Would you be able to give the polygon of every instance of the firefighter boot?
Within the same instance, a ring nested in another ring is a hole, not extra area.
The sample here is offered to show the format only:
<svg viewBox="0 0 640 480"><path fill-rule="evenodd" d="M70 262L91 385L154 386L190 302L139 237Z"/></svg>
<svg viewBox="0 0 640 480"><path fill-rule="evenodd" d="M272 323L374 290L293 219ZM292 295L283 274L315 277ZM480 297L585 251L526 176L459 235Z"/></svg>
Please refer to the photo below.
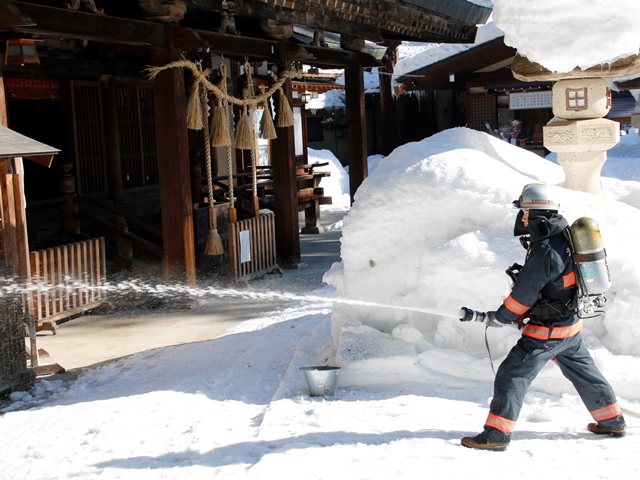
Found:
<svg viewBox="0 0 640 480"><path fill-rule="evenodd" d="M610 435L613 437L620 438L626 436L626 428L624 427L619 428L615 429L607 428L600 426L596 423L590 423L586 426L588 430L595 434L602 435Z"/></svg>
<svg viewBox="0 0 640 480"><path fill-rule="evenodd" d="M490 440L482 433L472 437L464 437L461 439L461 443L464 447L482 450L499 451L505 451L509 443L505 443L495 442Z"/></svg>

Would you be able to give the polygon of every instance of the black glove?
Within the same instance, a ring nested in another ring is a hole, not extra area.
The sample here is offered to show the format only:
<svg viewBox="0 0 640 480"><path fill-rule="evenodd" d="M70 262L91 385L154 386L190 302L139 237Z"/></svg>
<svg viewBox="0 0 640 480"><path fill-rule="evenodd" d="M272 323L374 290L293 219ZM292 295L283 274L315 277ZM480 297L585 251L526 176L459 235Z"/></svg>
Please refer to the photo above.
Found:
<svg viewBox="0 0 640 480"><path fill-rule="evenodd" d="M496 312L494 311L483 312L470 309L466 307L462 307L462 309L465 313L464 317L459 319L464 322L474 321L484 323L489 326L494 327L501 327L505 325L496 319Z"/></svg>

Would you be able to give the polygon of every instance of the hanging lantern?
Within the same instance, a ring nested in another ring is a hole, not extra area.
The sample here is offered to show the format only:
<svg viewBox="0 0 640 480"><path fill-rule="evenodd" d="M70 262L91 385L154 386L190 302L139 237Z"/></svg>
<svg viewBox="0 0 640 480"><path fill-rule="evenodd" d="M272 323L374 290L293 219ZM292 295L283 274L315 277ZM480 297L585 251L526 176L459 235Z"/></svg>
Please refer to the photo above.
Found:
<svg viewBox="0 0 640 480"><path fill-rule="evenodd" d="M11 39L6 41L5 61L4 65L19 65L23 66L28 63L33 64L40 64L39 58L37 52L36 45L36 41L31 39Z"/></svg>

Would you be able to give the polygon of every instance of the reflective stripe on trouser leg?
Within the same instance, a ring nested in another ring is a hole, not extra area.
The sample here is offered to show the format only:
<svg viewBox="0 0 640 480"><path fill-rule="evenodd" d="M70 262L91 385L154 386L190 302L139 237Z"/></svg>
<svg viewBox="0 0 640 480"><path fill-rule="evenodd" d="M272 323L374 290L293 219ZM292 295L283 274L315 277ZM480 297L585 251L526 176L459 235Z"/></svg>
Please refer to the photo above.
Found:
<svg viewBox="0 0 640 480"><path fill-rule="evenodd" d="M485 436L494 442L508 442L510 435L513 431L522 406L523 400L531 383L543 367L553 356L552 349L546 342L542 342L529 337L523 336L512 349L500 366L497 372L494 384L494 394L490 407L490 413L485 426ZM501 421L495 421L491 419L498 419Z"/></svg>
<svg viewBox="0 0 640 480"><path fill-rule="evenodd" d="M486 427L490 427L498 430L504 433L504 434L511 435L515 427L516 422L493 414L489 412L485 425Z"/></svg>
<svg viewBox="0 0 640 480"><path fill-rule="evenodd" d="M571 381L595 421L611 428L619 428L624 426L624 420L614 391L597 367L579 335L566 341L568 348L556 356L556 362L565 377Z"/></svg>
<svg viewBox="0 0 640 480"><path fill-rule="evenodd" d="M622 411L617 402L601 409L595 410L590 412L594 420L599 423L608 420L615 418L621 415Z"/></svg>

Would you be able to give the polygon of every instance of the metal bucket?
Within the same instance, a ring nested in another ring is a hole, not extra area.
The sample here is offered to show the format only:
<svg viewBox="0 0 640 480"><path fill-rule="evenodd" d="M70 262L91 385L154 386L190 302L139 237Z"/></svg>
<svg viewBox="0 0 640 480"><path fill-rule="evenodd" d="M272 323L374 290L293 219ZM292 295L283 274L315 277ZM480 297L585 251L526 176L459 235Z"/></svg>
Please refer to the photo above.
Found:
<svg viewBox="0 0 640 480"><path fill-rule="evenodd" d="M324 366L312 366L308 367L302 367L308 386L309 390L311 396L315 396L334 395L336 385L340 367Z"/></svg>

